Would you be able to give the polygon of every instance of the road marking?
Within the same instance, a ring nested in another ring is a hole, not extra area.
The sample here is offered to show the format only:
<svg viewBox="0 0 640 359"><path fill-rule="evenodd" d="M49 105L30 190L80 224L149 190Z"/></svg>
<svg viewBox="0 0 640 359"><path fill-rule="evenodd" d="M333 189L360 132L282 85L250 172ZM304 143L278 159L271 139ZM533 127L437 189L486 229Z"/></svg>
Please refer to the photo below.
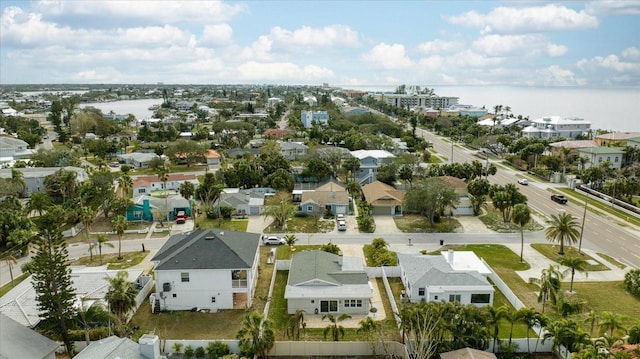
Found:
<svg viewBox="0 0 640 359"><path fill-rule="evenodd" d="M640 255L633 253L632 254L638 258L640 258Z"/></svg>

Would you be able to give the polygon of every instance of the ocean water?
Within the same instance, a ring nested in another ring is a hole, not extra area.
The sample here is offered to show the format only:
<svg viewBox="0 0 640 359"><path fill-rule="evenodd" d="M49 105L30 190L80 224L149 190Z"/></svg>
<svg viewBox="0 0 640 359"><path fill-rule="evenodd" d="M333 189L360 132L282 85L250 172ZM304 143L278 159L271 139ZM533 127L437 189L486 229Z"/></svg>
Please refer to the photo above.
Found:
<svg viewBox="0 0 640 359"><path fill-rule="evenodd" d="M495 105L510 106L512 114L534 119L555 115L568 118L575 117L591 122L591 129L601 129L613 131L629 131L640 132L640 88L598 88L576 87L527 87L505 86L439 86L433 87L435 93L440 96L452 96L459 97L459 103L480 107L484 106L492 113ZM393 91L395 88L373 88L361 87L356 89L366 91Z"/></svg>
<svg viewBox="0 0 640 359"><path fill-rule="evenodd" d="M459 97L459 103L473 105L479 107L485 106L491 113L495 105L511 106L511 111L515 116L520 115L534 119L554 115L565 117L577 117L591 122L591 128L615 131L627 131L640 132L640 88L612 88L558 87L524 87L502 86L442 86L433 88L438 96L454 96ZM93 106L100 109L105 113L112 111L117 114L133 114L139 119L151 118L152 112L147 108L155 104L161 104L162 99L144 99L140 100L117 101L105 103L88 103L80 106ZM352 89L368 91L393 91L393 88L352 87Z"/></svg>

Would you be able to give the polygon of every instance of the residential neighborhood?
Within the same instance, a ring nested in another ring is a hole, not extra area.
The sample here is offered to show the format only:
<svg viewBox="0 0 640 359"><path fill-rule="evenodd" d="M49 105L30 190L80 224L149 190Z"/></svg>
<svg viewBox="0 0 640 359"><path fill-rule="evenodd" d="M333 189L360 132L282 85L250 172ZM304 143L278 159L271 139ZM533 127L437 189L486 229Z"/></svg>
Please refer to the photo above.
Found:
<svg viewBox="0 0 640 359"><path fill-rule="evenodd" d="M32 357L104 358L107 352L123 358L197 357L360 356L416 357L420 346L433 343L433 357L465 348L504 358L554 352L563 357L636 345L640 342L640 132L616 133L593 129L588 120L552 116L532 120L501 104L491 109L459 103L457 97L407 91L403 84L393 93L351 91L325 84L318 86L193 85L176 88L160 85L123 85L117 89L131 101L155 100L146 119L127 113L106 114L87 104L123 100L101 86L32 95L20 88L0 88L1 115L0 224L2 357L17 357L15 346L5 345L5 329L13 344L34 341ZM560 195L567 200L560 204L549 197ZM605 346L600 338L615 340Z"/></svg>

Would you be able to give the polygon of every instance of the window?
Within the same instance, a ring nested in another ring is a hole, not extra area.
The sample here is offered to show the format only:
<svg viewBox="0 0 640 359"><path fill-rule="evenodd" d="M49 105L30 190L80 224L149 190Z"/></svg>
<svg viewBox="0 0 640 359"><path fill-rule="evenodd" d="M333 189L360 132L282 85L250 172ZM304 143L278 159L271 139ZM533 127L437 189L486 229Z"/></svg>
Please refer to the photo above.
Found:
<svg viewBox="0 0 640 359"><path fill-rule="evenodd" d="M611 161L610 157L607 157L607 161L611 162L609 161Z"/></svg>
<svg viewBox="0 0 640 359"><path fill-rule="evenodd" d="M486 304L490 303L490 294L471 294L471 303L481 303Z"/></svg>
<svg viewBox="0 0 640 359"><path fill-rule="evenodd" d="M322 300L324 301L320 301L320 312L324 313L329 312L337 312L338 310L338 301L336 300L326 301Z"/></svg>
<svg viewBox="0 0 640 359"><path fill-rule="evenodd" d="M349 307L354 308L358 307L358 308L362 307L362 300L345 300L344 303L344 307L349 308Z"/></svg>
<svg viewBox="0 0 640 359"><path fill-rule="evenodd" d="M307 212L313 212L313 207L311 206L307 206Z"/></svg>
<svg viewBox="0 0 640 359"><path fill-rule="evenodd" d="M216 303L216 297L211 297L211 301L212 303Z"/></svg>
<svg viewBox="0 0 640 359"><path fill-rule="evenodd" d="M139 188L138 191L139 195L140 194L146 193L146 188Z"/></svg>
<svg viewBox="0 0 640 359"><path fill-rule="evenodd" d="M420 296L424 296L425 294L425 288L419 288L418 291L418 295Z"/></svg>
<svg viewBox="0 0 640 359"><path fill-rule="evenodd" d="M438 300L438 296L436 296L438 295L434 296L434 300Z"/></svg>
<svg viewBox="0 0 640 359"><path fill-rule="evenodd" d="M613 162L618 163L619 159L618 155L617 157L616 155L615 160L615 161Z"/></svg>
<svg viewBox="0 0 640 359"><path fill-rule="evenodd" d="M173 298L177 298L177 294L175 293L173 293L172 296Z"/></svg>
<svg viewBox="0 0 640 359"><path fill-rule="evenodd" d="M458 295L453 294L449 295L449 302L461 302L461 295Z"/></svg>
<svg viewBox="0 0 640 359"><path fill-rule="evenodd" d="M189 274L188 272L181 272L181 282L188 282L190 281Z"/></svg>

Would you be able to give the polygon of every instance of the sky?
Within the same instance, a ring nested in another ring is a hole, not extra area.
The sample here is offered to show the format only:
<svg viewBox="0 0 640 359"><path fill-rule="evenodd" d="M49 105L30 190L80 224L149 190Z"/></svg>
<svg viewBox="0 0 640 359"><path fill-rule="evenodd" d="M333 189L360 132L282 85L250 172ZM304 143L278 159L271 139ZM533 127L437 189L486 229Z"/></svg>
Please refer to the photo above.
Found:
<svg viewBox="0 0 640 359"><path fill-rule="evenodd" d="M255 84L328 85L349 88L393 88L401 84L435 87L441 85L575 86L584 87L640 87L640 0L556 1L421 1L417 0L339 1L260 1L82 1L76 0L18 1L0 0L0 84L106 83L133 84Z"/></svg>

